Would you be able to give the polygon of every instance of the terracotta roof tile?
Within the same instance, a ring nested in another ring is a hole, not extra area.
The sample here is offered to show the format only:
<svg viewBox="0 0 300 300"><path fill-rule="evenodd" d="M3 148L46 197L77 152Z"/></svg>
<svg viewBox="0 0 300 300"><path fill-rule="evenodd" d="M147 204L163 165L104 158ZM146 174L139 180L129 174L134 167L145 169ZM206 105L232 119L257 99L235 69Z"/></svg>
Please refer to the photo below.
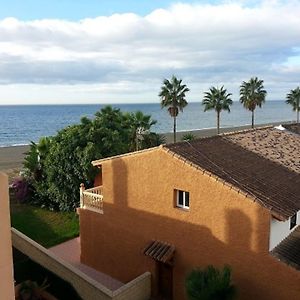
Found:
<svg viewBox="0 0 300 300"><path fill-rule="evenodd" d="M272 128L268 128L261 130L254 130L243 133L235 134L230 135L225 138L239 145L244 148L273 161L279 163L288 168L299 173L300 173L300 137L297 135L288 131L283 131Z"/></svg>

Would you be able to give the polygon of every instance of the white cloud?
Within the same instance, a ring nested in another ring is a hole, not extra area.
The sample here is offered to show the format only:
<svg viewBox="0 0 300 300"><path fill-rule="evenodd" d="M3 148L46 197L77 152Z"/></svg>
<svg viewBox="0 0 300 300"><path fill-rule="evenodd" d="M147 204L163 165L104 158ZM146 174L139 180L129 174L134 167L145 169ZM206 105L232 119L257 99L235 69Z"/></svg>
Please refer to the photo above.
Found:
<svg viewBox="0 0 300 300"><path fill-rule="evenodd" d="M158 9L143 17L131 13L86 19L76 22L61 20L35 20L26 22L12 18L8 18L0 21L0 89L3 99L22 102L25 90L29 102L31 97L35 99L35 87L41 87L39 99L49 101L60 99L79 101L84 100L85 92L87 101L105 100L116 101L156 101L162 79L173 74L183 78L185 83L191 87L190 100L201 100L203 90L213 85L225 85L238 98L238 87L242 80L246 80L253 76L264 78L266 87L270 87L269 98L277 99L282 98L289 89L299 84L300 66L299 62L300 34L300 3L296 1L266 1L249 6L243 1L212 5L206 4L192 5L183 3L174 5L168 9Z"/></svg>

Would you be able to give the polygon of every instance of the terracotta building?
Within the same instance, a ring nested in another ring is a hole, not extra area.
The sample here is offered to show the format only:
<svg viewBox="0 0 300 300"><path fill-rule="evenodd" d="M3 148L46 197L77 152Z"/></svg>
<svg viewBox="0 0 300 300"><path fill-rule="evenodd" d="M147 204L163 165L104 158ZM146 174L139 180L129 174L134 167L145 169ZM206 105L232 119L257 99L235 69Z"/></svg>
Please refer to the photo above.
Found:
<svg viewBox="0 0 300 300"><path fill-rule="evenodd" d="M92 164L100 169L94 188L81 193L80 225L81 247L81 261L126 283L146 271L152 272L152 295L162 295L167 299L186 299L184 281L188 272L195 267L204 267L211 264L219 268L228 263L232 269L233 281L238 290L239 299L300 299L300 230L298 226L300 222L300 135L281 128L263 128L192 141L166 145L151 149L95 161Z"/></svg>

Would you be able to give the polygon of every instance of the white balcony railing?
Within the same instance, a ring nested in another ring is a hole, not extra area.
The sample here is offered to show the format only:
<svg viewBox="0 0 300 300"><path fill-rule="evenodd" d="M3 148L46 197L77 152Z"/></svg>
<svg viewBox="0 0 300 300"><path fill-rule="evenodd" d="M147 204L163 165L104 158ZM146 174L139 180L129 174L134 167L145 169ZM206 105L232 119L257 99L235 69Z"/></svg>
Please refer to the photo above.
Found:
<svg viewBox="0 0 300 300"><path fill-rule="evenodd" d="M91 210L99 213L103 213L103 201L102 186L94 187L95 188L85 189L85 188L83 184L81 184L80 189L80 208Z"/></svg>

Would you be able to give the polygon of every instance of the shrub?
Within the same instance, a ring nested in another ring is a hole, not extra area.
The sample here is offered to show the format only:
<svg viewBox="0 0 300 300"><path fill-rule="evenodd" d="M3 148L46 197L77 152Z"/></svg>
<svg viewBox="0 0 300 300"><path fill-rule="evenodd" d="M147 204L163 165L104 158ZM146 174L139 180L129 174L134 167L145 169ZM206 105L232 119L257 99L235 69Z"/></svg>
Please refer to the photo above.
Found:
<svg viewBox="0 0 300 300"><path fill-rule="evenodd" d="M191 141L196 139L195 135L194 135L191 133L187 133L183 135L181 140L184 141Z"/></svg>
<svg viewBox="0 0 300 300"><path fill-rule="evenodd" d="M13 180L12 185L11 185L14 191L15 197L18 202L23 203L27 201L30 195L30 189L31 191L30 185L26 178L22 177L18 177Z"/></svg>
<svg viewBox="0 0 300 300"><path fill-rule="evenodd" d="M224 267L221 271L217 269L210 265L204 269L195 269L190 273L188 275L185 283L187 295L189 300L230 300L235 298L235 289L231 282L231 270L228 266L224 266Z"/></svg>

